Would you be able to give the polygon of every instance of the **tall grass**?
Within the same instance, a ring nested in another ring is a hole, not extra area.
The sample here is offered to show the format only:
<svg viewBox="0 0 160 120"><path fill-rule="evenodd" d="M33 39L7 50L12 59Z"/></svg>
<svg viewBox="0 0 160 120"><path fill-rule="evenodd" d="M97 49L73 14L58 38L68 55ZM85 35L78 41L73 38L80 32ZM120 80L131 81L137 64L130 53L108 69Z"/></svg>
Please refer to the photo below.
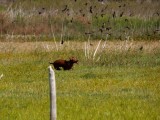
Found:
<svg viewBox="0 0 160 120"><path fill-rule="evenodd" d="M49 119L49 94L48 71L49 62L61 58L67 59L70 56L76 56L79 60L79 64L74 66L74 69L70 71L56 71L57 95L57 106L58 114L57 118L61 120L82 120L80 119L95 120L99 119L101 120L110 119L108 120L119 119L121 120L126 119L140 120L153 119L159 119L159 99L160 85L159 81L160 75L159 76L160 68L160 55L158 42L150 44L150 42L140 43L133 42L131 47L130 43L122 42L116 42L108 42L104 51L100 52L102 43L97 47L97 42L92 42L94 48L90 48L90 52L94 51L98 48L95 57L96 60L101 55L100 59L97 61L91 61L94 59L86 59L84 55L84 43L77 43L80 45L69 43L69 48L66 46L59 48L59 52L54 48L50 48L55 44L49 43L48 48L47 48L38 43L36 48L32 47L32 44L35 45L36 43L24 43L18 44L14 43L16 47L5 44L8 50L6 51L0 46L0 74L4 74L3 78L0 81L0 119L5 120L26 120L31 119L36 120ZM28 50L23 45L25 44L30 47ZM144 49L139 49L140 45L143 45ZM45 43L42 44L45 46Z"/></svg>

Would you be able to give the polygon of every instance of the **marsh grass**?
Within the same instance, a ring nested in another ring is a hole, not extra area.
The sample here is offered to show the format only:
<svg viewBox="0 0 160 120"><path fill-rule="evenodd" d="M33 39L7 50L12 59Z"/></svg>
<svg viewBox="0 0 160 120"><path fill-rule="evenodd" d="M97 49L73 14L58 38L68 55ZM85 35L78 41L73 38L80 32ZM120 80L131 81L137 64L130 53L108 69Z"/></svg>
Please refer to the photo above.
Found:
<svg viewBox="0 0 160 120"><path fill-rule="evenodd" d="M35 43L17 43L8 45L8 51L1 49L0 56L0 74L4 73L4 77L0 81L0 119L5 120L30 120L28 119L37 120L45 120L49 119L49 94L48 71L49 62L61 58L68 59L68 56L76 56L79 60L79 64L74 66L74 69L70 71L56 71L57 94L58 120L80 120L84 119L91 120L103 120L110 119L108 120L119 119L121 120L126 119L138 120L155 119L159 119L160 103L160 78L160 62L159 43L157 42L149 43L151 42L133 42L129 52L125 47L127 43L123 42L108 42L105 52L97 52L96 57L100 54L103 54L100 60L96 62L84 57L84 43L69 43L70 47L65 46L57 51L49 46L49 50L44 47L47 44L54 46L54 43L46 43L37 43L37 48L35 48ZM144 49L140 52L139 45L143 45ZM96 49L97 42L93 44ZM27 49L25 51L25 46L30 47ZM2 45L6 45L9 43L5 43ZM11 48L15 46L15 50ZM128 47L131 43L127 44Z"/></svg>
<svg viewBox="0 0 160 120"><path fill-rule="evenodd" d="M7 37L5 36L12 35L15 39L17 35L27 36L24 38L28 41L27 35L35 35L36 38L43 35L46 36L43 40L45 40L52 36L53 33L57 39L61 40L62 33L65 38L72 40L78 39L83 41L83 38L87 39L85 32L86 33L92 33L91 38L96 40L99 39L105 39L106 35L107 34L111 35L107 38L112 40L116 39L125 40L128 36L135 40L139 39L152 40L159 40L160 37L159 32L160 21L159 18L159 2L153 2L150 4L146 2L142 4L137 3L132 1L116 2L108 2L104 5L103 5L96 1L88 2L89 5L87 7L84 5L85 1L78 2L72 1L54 1L48 0L45 2L40 0L32 1L17 1L9 4L3 5L0 8L5 10L1 10L0 16L4 15L8 17L0 17L0 25L1 38L7 39ZM106 25L103 27L111 27L111 30L101 33L100 28L101 30L104 23ZM98 6L93 9L93 14L89 13L89 6ZM62 12L66 4L70 10L67 12ZM113 18L113 12L116 12L116 17ZM124 15L120 17L120 14L124 11ZM125 7L117 7L125 4ZM35 39L28 39L34 42ZM107 8L101 12L106 6ZM86 16L82 16L83 13ZM63 23L63 28L61 27ZM52 25L52 30L50 29Z"/></svg>

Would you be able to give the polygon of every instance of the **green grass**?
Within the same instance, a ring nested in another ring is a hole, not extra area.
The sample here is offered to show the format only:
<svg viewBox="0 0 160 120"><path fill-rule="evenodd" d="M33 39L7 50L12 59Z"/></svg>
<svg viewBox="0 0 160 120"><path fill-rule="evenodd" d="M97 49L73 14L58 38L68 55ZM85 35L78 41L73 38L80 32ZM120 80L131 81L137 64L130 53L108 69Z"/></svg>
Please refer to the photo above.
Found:
<svg viewBox="0 0 160 120"><path fill-rule="evenodd" d="M65 51L63 50L59 52L52 51L48 52L44 52L40 50L36 50L28 53L17 53L13 51L9 52L0 52L0 74L4 73L4 77L0 81L0 120L49 120L49 94L48 71L49 61L54 60L60 56L66 58L72 55L76 55L80 61L78 65L75 65L74 70L68 71L55 71L56 75L57 95L57 115L58 120L107 120L105 119L114 120L125 120L123 119L132 120L156 120L160 119L159 110L160 112L160 64L159 51L150 53L140 52L129 52L126 54L125 52L119 53L114 52L102 53L102 60L98 61L97 63L93 62L88 63L84 58L83 52L75 50L73 51Z"/></svg>

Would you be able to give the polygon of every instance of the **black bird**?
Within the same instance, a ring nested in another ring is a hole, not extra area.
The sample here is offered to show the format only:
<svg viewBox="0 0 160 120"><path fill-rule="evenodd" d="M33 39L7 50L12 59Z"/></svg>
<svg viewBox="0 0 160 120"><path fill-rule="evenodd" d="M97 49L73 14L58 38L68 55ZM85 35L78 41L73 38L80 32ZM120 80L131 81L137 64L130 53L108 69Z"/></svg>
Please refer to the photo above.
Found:
<svg viewBox="0 0 160 120"><path fill-rule="evenodd" d="M108 31L113 28L109 27L106 27L106 30Z"/></svg>
<svg viewBox="0 0 160 120"><path fill-rule="evenodd" d="M109 33L105 33L110 36L113 34Z"/></svg>
<svg viewBox="0 0 160 120"><path fill-rule="evenodd" d="M61 44L64 44L64 40L63 41L62 39Z"/></svg>
<svg viewBox="0 0 160 120"><path fill-rule="evenodd" d="M90 6L90 13L93 13L92 8L92 6Z"/></svg>
<svg viewBox="0 0 160 120"><path fill-rule="evenodd" d="M69 21L72 23L73 22L73 18Z"/></svg>
<svg viewBox="0 0 160 120"><path fill-rule="evenodd" d="M82 9L80 9L79 12L82 13Z"/></svg>
<svg viewBox="0 0 160 120"><path fill-rule="evenodd" d="M85 32L85 35L90 35L94 33L93 31L89 32Z"/></svg>
<svg viewBox="0 0 160 120"><path fill-rule="evenodd" d="M134 15L133 13L130 13L129 17L130 15L130 17Z"/></svg>
<svg viewBox="0 0 160 120"><path fill-rule="evenodd" d="M141 52L143 50L143 46L142 45L139 49Z"/></svg>
<svg viewBox="0 0 160 120"><path fill-rule="evenodd" d="M97 20L98 19L97 14L96 12L96 15L94 16Z"/></svg>
<svg viewBox="0 0 160 120"><path fill-rule="evenodd" d="M159 16L160 15L157 11L156 13L152 14L155 15Z"/></svg>
<svg viewBox="0 0 160 120"><path fill-rule="evenodd" d="M125 19L125 22L128 22L128 19Z"/></svg>
<svg viewBox="0 0 160 120"><path fill-rule="evenodd" d="M106 4L105 8L104 8L100 11L103 12L107 9L108 6Z"/></svg>
<svg viewBox="0 0 160 120"><path fill-rule="evenodd" d="M156 14L159 16L159 15L158 11Z"/></svg>
<svg viewBox="0 0 160 120"><path fill-rule="evenodd" d="M103 23L101 27L104 28L105 27L105 23Z"/></svg>
<svg viewBox="0 0 160 120"><path fill-rule="evenodd" d="M42 14L45 10L45 8L44 7L37 13Z"/></svg>
<svg viewBox="0 0 160 120"><path fill-rule="evenodd" d="M155 34L159 32L160 30L157 29L153 31L153 34Z"/></svg>
<svg viewBox="0 0 160 120"><path fill-rule="evenodd" d="M101 14L102 19L103 18L105 14Z"/></svg>
<svg viewBox="0 0 160 120"><path fill-rule="evenodd" d="M119 36L118 39L121 40L122 40L122 36Z"/></svg>
<svg viewBox="0 0 160 120"><path fill-rule="evenodd" d="M63 12L65 12L67 10L68 6L66 4L65 7L62 11ZM68 10L69 10L69 9L68 8Z"/></svg>
<svg viewBox="0 0 160 120"><path fill-rule="evenodd" d="M101 12L102 14L104 11L104 9L102 9Z"/></svg>
<svg viewBox="0 0 160 120"><path fill-rule="evenodd" d="M98 30L102 33L103 33L103 29L101 28Z"/></svg>
<svg viewBox="0 0 160 120"><path fill-rule="evenodd" d="M130 27L126 26L125 28L129 30L130 30Z"/></svg>
<svg viewBox="0 0 160 120"><path fill-rule="evenodd" d="M87 23L90 24L92 23L88 21Z"/></svg>
<svg viewBox="0 0 160 120"><path fill-rule="evenodd" d="M148 33L149 34L145 34L149 37L152 36Z"/></svg>
<svg viewBox="0 0 160 120"><path fill-rule="evenodd" d="M85 5L87 6L88 4L86 1Z"/></svg>
<svg viewBox="0 0 160 120"><path fill-rule="evenodd" d="M115 10L112 15L113 18L117 17L116 16Z"/></svg>
<svg viewBox="0 0 160 120"><path fill-rule="evenodd" d="M90 46L93 46L92 42L91 44L90 42Z"/></svg>
<svg viewBox="0 0 160 120"><path fill-rule="evenodd" d="M122 17L124 13L123 11L120 15L120 17Z"/></svg>

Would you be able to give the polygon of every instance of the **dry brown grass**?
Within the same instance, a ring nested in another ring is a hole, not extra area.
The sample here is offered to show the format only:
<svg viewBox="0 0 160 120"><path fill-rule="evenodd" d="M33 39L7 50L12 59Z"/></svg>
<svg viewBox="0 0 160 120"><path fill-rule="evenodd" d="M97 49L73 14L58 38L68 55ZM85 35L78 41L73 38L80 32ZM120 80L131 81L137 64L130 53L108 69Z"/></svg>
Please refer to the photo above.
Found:
<svg viewBox="0 0 160 120"><path fill-rule="evenodd" d="M149 53L160 50L160 41L108 41L107 40L106 45L104 41L101 42L101 43L98 51L103 49L104 51L109 52L115 52L134 51L132 52L137 51L149 52ZM41 51L47 52L52 51L57 51L56 46L54 42L0 42L0 51L1 53L10 52L17 53L32 52L36 50ZM85 43L88 45L88 49L91 51L94 51L96 48L99 41L88 42L81 42L67 41L69 42L65 42L63 45L59 43L61 42L56 42L59 51L64 50L84 50L85 48ZM103 48L101 47L105 44L105 48ZM142 47L143 47L142 50L139 49Z"/></svg>

